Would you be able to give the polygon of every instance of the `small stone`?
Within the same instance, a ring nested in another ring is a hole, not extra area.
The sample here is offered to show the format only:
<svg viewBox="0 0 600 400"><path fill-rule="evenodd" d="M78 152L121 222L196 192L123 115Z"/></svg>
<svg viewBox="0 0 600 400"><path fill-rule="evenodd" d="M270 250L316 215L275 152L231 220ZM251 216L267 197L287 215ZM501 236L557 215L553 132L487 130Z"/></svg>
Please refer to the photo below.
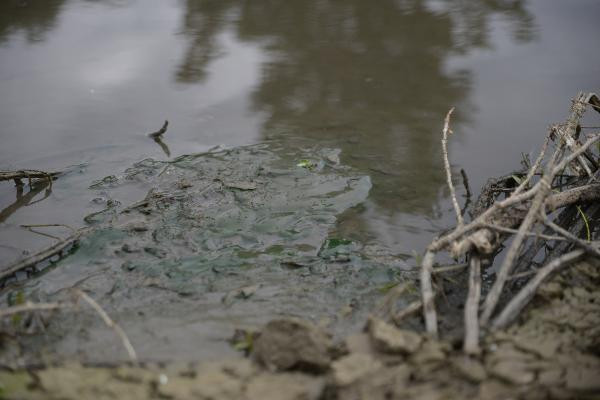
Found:
<svg viewBox="0 0 600 400"><path fill-rule="evenodd" d="M309 322L293 318L272 320L264 327L259 337L254 344L254 350L253 354L257 360L262 363L268 368L274 370L283 370L298 369L312 371L319 371L327 369L331 361L329 351L331 347L331 339L329 335Z"/></svg>
<svg viewBox="0 0 600 400"><path fill-rule="evenodd" d="M332 365L334 381L338 386L346 386L366 375L377 370L383 366L381 362L369 355L364 353L355 353L344 357L334 362Z"/></svg>
<svg viewBox="0 0 600 400"><path fill-rule="evenodd" d="M368 330L371 338L376 346L380 351L394 353L411 354L418 350L421 344L422 340L421 336L413 332L396 328L379 319L373 318L369 321Z"/></svg>

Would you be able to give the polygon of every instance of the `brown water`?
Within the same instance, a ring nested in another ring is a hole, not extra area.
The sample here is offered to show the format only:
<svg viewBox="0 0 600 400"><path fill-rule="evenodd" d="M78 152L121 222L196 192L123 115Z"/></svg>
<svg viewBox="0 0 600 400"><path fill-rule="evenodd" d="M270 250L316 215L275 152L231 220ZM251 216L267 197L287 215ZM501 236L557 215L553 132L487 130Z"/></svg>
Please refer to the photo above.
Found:
<svg viewBox="0 0 600 400"><path fill-rule="evenodd" d="M338 227L340 235L386 244L400 254L422 249L432 235L452 223L440 158L440 129L445 112L452 106L456 107L451 153L454 172L466 169L474 191L489 177L516 168L523 152L535 151L548 123L564 118L571 98L578 90L597 90L600 83L600 55L597 51L599 1L589 0L563 2L492 0L476 2L450 1L339 1L133 0L3 0L0 4L0 168L63 169L76 164L74 172L57 182L44 200L44 190L31 198L15 200L15 192L8 183L0 184L0 252L7 261L47 240L18 226L24 223L65 223L79 227L85 214L99 209L87 187L94 179L122 171L134 162L147 157L162 159L209 149L216 145L231 146L276 140L290 147L340 147L342 161L371 176L373 188L365 204L344 215ZM145 135L158 129L166 118L171 122L164 140L170 155ZM131 200L140 198L140 193L131 193Z"/></svg>

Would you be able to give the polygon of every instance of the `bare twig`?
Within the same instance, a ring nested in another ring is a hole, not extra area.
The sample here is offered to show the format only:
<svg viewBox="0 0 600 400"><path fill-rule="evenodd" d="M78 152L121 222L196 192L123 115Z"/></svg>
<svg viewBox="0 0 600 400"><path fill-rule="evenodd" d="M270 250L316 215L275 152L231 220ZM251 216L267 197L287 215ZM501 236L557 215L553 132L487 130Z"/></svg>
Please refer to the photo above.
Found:
<svg viewBox="0 0 600 400"><path fill-rule="evenodd" d="M538 170L545 156L549 142L551 137L552 131L550 130L546 136L545 140L543 144L537 159L531 167L527 175L515 190L512 195L516 195L522 192L527 186L531 180Z"/></svg>
<svg viewBox="0 0 600 400"><path fill-rule="evenodd" d="M448 265L434 268L433 267L431 273L434 275L442 273L451 272L465 269L469 264L465 263L462 263L458 264Z"/></svg>
<svg viewBox="0 0 600 400"><path fill-rule="evenodd" d="M76 233L76 229L70 226L71 225L61 224L22 224L21 227L26 228L30 228L51 227L63 227L68 229L74 234Z"/></svg>
<svg viewBox="0 0 600 400"><path fill-rule="evenodd" d="M472 195L470 189L468 177L465 170L461 168L460 172L463 179L463 184L465 188L466 194L467 199L470 199Z"/></svg>
<svg viewBox="0 0 600 400"><path fill-rule="evenodd" d="M32 186L32 179L46 179L49 184L49 189L53 188L52 187L52 180L61 175L61 172L47 172L39 170L25 169L26 170L8 171L0 171L0 181L14 180L17 186L22 186L22 179L29 179L29 185Z"/></svg>
<svg viewBox="0 0 600 400"><path fill-rule="evenodd" d="M0 273L0 280L1 280L19 271L33 266L55 255L60 253L69 246L77 242L80 238L87 230L84 229L76 232L76 233L66 238L27 258L20 260L4 269Z"/></svg>
<svg viewBox="0 0 600 400"><path fill-rule="evenodd" d="M457 200L454 186L452 180L452 176L448 156L448 150L447 145L448 137L451 133L450 127L449 127L451 115L455 108L451 108L448 112L445 118L444 125L442 133L442 147L445 171L446 171L447 184L449 189L454 209L456 214L458 226L460 227L464 224L460 207Z"/></svg>
<svg viewBox="0 0 600 400"><path fill-rule="evenodd" d="M423 258L421 269L421 275L420 279L424 318L425 320L426 330L433 338L438 336L437 317L434 301L434 294L431 281L431 274L434 257L434 253L431 251L427 251Z"/></svg>
<svg viewBox="0 0 600 400"><path fill-rule="evenodd" d="M66 304L56 303L35 303L28 301L23 304L6 308L0 310L0 318L24 312L37 311L52 310L66 307Z"/></svg>
<svg viewBox="0 0 600 400"><path fill-rule="evenodd" d="M486 325L496 306L507 279L511 272L516 258L520 250L527 232L531 230L531 227L538 217L538 212L543 205L546 198L550 192L550 188L551 177L545 174L535 186L537 192L527 214L520 226L497 273L496 279L486 298L484 307L481 318L482 325ZM547 169L551 170L554 161L560 151L558 148Z"/></svg>
<svg viewBox="0 0 600 400"><path fill-rule="evenodd" d="M393 321L396 325L400 325L403 320L408 317L418 312L422 309L423 305L422 301L418 300L413 302L412 302L397 313L392 317Z"/></svg>
<svg viewBox="0 0 600 400"><path fill-rule="evenodd" d="M465 336L463 345L463 349L466 354L480 354L479 339L479 328L478 313L481 290L481 262L478 254L472 254L470 261L469 284L469 289L464 311Z"/></svg>
<svg viewBox="0 0 600 400"><path fill-rule="evenodd" d="M558 174L571 162L582 154L592 145L600 139L600 134L592 136L574 152L568 156L563 159L559 164L554 167L552 174L554 176Z"/></svg>
<svg viewBox="0 0 600 400"><path fill-rule="evenodd" d="M121 327L111 319L98 303L82 291L78 289L75 289L75 293L92 307L98 314L102 319L106 325L110 328L114 330L121 340L127 352L129 357L133 362L137 362L137 356L135 351L129 339Z"/></svg>
<svg viewBox="0 0 600 400"><path fill-rule="evenodd" d="M563 236L553 236L540 233L532 232L525 232L525 235L528 236L535 237L540 239L551 240L561 241L566 240ZM518 233L518 230L516 229L509 228L491 224L485 224L484 227L501 232L505 233L514 234Z"/></svg>
<svg viewBox="0 0 600 400"><path fill-rule="evenodd" d="M556 271L580 259L585 254L584 250L578 249L565 254L553 260L539 270L536 274L507 305L504 309L492 323L492 329L502 329L512 322L531 299L542 282L550 275Z"/></svg>

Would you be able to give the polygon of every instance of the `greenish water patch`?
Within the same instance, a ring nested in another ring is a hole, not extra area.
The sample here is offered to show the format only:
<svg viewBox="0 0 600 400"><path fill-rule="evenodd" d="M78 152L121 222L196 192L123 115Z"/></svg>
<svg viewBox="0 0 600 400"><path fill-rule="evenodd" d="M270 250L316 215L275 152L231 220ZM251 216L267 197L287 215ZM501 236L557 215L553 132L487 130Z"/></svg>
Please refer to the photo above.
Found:
<svg viewBox="0 0 600 400"><path fill-rule="evenodd" d="M120 174L97 181L90 188L90 197L106 199L106 208L86 220L95 230L82 239L76 252L27 284L27 297L45 301L67 300L71 288L79 288L98 301L124 328L144 359L198 359L231 351L226 339L239 327L255 326L278 315L299 316L327 324L335 331L341 332L361 324L372 303L382 296L378 288L398 278L406 266L383 249L365 251L359 242L330 236L339 214L363 202L371 189L370 178L341 165L330 154L338 154L336 150L304 151L280 157L266 145L256 145L212 153L182 156L171 162L142 160ZM42 352L57 358L68 357L87 358L96 361L111 361L123 356L116 341L101 323L92 319L84 323L78 318L56 315L43 335L27 338L26 357L33 359ZM120 193L129 191L132 186L148 188L146 197L128 205L120 199ZM296 159L317 159L312 169L297 165Z"/></svg>

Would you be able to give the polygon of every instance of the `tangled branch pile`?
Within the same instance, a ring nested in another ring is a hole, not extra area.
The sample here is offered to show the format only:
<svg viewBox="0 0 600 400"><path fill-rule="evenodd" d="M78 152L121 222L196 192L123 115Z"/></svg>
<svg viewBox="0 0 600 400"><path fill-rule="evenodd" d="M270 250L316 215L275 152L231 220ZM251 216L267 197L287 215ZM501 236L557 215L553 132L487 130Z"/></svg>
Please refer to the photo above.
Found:
<svg viewBox="0 0 600 400"><path fill-rule="evenodd" d="M463 349L468 354L479 354L480 330L494 330L504 328L512 322L533 296L540 284L551 274L588 254L600 258L600 246L592 240L587 215L596 211L600 194L598 155L591 146L600 139L600 133L584 135L580 121L588 106L600 113L600 101L596 95L580 93L573 102L569 118L564 123L551 126L537 158L523 174L515 174L487 183L474 208L472 218L469 222L464 221L455 193L448 159L447 142L450 133L450 120L452 109L447 114L442 134L443 153L448 185L457 218L457 224L454 230L434 240L427 248L421 267L421 285L422 307L427 332L435 338L438 334L438 321L435 304L436 290L431 280L436 253L446 251L456 259L465 256L469 264L469 288L464 310L464 333ZM562 216L551 217L547 214L566 207L577 210L587 231L587 241L556 223ZM508 239L512 239L496 272L494 281L481 304L482 290L481 265L490 265ZM561 243L540 268L535 268L533 260L543 247L551 243ZM508 289L508 282L517 277L530 277L517 293ZM500 304L504 306L498 313Z"/></svg>

